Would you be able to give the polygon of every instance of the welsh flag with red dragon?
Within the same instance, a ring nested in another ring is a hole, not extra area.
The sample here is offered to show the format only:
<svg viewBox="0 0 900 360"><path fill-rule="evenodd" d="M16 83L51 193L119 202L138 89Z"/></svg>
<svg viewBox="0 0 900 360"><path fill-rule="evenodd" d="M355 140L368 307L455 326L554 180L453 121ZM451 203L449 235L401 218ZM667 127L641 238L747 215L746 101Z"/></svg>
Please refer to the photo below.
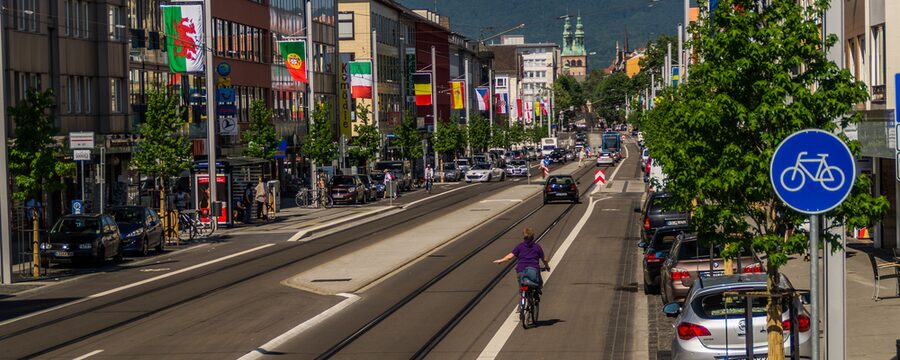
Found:
<svg viewBox="0 0 900 360"><path fill-rule="evenodd" d="M204 53L203 18L202 5L167 5L162 7L166 37L167 53L170 71L174 73L196 73L204 71L205 57Z"/></svg>

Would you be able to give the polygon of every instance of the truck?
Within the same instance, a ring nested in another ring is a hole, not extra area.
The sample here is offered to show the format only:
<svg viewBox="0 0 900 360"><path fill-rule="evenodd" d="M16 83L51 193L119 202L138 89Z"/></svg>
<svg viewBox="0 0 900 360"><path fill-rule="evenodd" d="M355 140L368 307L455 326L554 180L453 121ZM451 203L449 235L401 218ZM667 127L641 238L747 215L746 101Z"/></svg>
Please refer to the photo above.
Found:
<svg viewBox="0 0 900 360"><path fill-rule="evenodd" d="M558 146L558 139L555 137L549 137L547 138L542 138L541 143L542 146L541 149L542 156L545 157L549 156Z"/></svg>

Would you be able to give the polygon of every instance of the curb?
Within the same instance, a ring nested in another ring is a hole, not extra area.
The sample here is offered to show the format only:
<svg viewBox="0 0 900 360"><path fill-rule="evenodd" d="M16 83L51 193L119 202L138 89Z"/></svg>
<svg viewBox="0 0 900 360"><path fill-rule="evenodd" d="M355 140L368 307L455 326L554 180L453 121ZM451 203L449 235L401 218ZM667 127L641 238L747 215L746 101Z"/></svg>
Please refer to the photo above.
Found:
<svg viewBox="0 0 900 360"><path fill-rule="evenodd" d="M309 241L313 238L329 231L333 230L338 227L358 220L360 225L376 220L380 216L386 216L386 214L395 211L400 212L405 209L398 205L386 206L378 210L374 210L364 213L349 216L345 216L332 222L312 227L308 229L300 229L286 241L291 242L302 242Z"/></svg>

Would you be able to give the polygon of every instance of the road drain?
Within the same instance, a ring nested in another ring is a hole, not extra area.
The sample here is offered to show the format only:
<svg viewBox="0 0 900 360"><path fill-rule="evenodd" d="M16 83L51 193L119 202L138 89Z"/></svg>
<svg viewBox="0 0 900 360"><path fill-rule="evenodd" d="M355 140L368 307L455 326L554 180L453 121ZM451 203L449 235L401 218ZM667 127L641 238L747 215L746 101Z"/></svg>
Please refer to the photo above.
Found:
<svg viewBox="0 0 900 360"><path fill-rule="evenodd" d="M349 281L352 279L350 278L342 278L338 279L315 279L310 282L344 282Z"/></svg>

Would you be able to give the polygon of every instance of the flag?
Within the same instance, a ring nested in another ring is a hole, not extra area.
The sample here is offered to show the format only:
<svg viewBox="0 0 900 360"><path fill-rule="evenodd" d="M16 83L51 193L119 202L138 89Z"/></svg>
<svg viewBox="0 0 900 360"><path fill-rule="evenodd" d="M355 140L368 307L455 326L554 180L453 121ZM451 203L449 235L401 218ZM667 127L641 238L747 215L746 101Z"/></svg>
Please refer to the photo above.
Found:
<svg viewBox="0 0 900 360"><path fill-rule="evenodd" d="M450 83L451 87L451 97L452 109L463 109L465 105L465 90L464 83L460 81L454 81Z"/></svg>
<svg viewBox="0 0 900 360"><path fill-rule="evenodd" d="M533 105L534 115L536 117L540 117L542 112L541 111L541 104L539 101L535 101Z"/></svg>
<svg viewBox="0 0 900 360"><path fill-rule="evenodd" d="M176 73L190 73L203 72L205 63L204 52L203 20L202 5L167 5L162 7L166 37L170 40L166 41L167 53L170 71Z"/></svg>
<svg viewBox="0 0 900 360"><path fill-rule="evenodd" d="M518 118L523 118L523 106L522 99L520 98L518 99L516 99L516 109Z"/></svg>
<svg viewBox="0 0 900 360"><path fill-rule="evenodd" d="M475 90L476 92L478 108L479 111L488 111L490 107L489 104L489 87L477 87Z"/></svg>
<svg viewBox="0 0 900 360"><path fill-rule="evenodd" d="M524 113L526 121L526 123L530 125L532 122L534 116L533 107L533 102L529 101L525 102L524 103Z"/></svg>
<svg viewBox="0 0 900 360"><path fill-rule="evenodd" d="M359 98L372 99L372 93L373 82L372 63L369 61L353 61L349 63L351 79L351 90L352 98L356 99Z"/></svg>
<svg viewBox="0 0 900 360"><path fill-rule="evenodd" d="M497 93L496 96L497 112L500 114L507 114L508 112L508 93Z"/></svg>
<svg viewBox="0 0 900 360"><path fill-rule="evenodd" d="M548 106L547 104L548 102L545 97L544 99L541 100L541 111L543 115L544 116L548 116Z"/></svg>
<svg viewBox="0 0 900 360"><path fill-rule="evenodd" d="M432 105L432 94L431 73L415 73L413 76L414 87L416 99L416 105L421 106L425 106Z"/></svg>
<svg viewBox="0 0 900 360"><path fill-rule="evenodd" d="M299 40L293 40L278 42L280 51L283 57L285 65L292 78L298 82L308 84L308 81L306 71L306 46L305 41Z"/></svg>

